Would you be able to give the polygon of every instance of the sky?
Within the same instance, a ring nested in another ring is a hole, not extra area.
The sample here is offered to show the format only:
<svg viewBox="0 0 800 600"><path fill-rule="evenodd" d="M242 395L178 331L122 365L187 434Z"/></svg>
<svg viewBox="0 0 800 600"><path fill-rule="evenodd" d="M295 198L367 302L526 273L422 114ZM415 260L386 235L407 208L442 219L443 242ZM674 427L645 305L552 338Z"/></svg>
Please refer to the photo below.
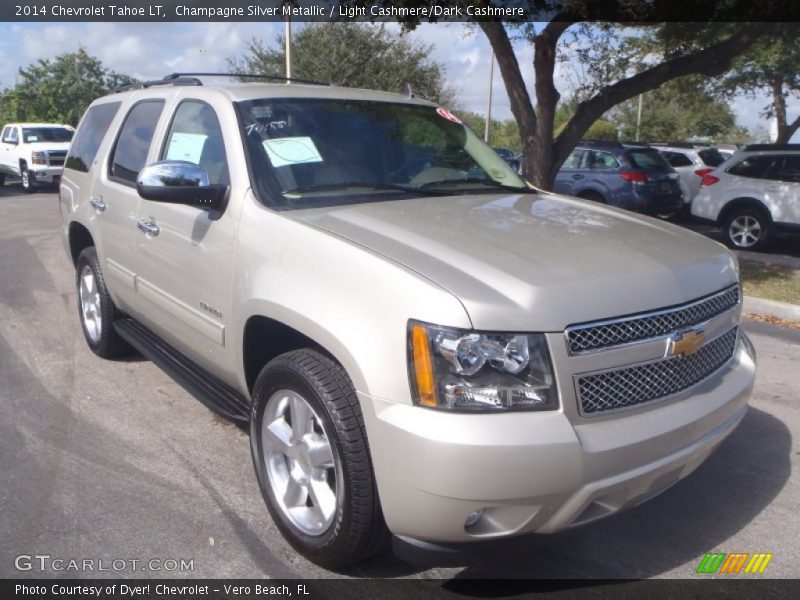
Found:
<svg viewBox="0 0 800 600"><path fill-rule="evenodd" d="M242 54L251 39L258 38L272 45L283 28L283 23L241 23L207 22L194 23L0 23L0 88L13 85L18 68L42 58L51 58L61 53L76 50L81 43L90 54L99 58L107 68L142 79L154 79L175 71L227 71L226 58ZM487 40L479 29L461 23L422 25L408 36L432 46L432 58L444 66L448 83L456 92L462 109L485 114L487 102L491 50ZM764 97L752 99L741 97L733 100L732 107L740 124L752 130L768 131L771 124L759 114L768 101ZM492 117L499 119L511 118L508 98L499 73L496 67L494 71ZM532 90L533 72L531 65L532 51L530 45L520 44L515 47L528 87ZM556 86L563 95L569 95L569 85L560 69L556 71ZM789 104L790 119L800 111L800 100L791 100Z"/></svg>

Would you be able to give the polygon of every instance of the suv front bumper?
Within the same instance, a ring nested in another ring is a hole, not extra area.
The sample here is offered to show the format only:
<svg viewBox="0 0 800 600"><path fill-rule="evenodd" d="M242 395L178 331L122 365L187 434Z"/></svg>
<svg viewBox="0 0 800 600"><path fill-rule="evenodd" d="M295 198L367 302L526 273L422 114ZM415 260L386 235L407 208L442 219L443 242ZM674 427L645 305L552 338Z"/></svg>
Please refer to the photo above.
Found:
<svg viewBox="0 0 800 600"><path fill-rule="evenodd" d="M694 471L743 418L755 376L755 358L746 341L739 341L732 362L682 397L605 417L567 417L563 411L492 414L455 414L385 401L359 393L384 515L390 530L397 536L430 542L456 543L496 539L528 533L550 533L602 518L650 499ZM477 512L482 518L467 528L466 521Z"/></svg>

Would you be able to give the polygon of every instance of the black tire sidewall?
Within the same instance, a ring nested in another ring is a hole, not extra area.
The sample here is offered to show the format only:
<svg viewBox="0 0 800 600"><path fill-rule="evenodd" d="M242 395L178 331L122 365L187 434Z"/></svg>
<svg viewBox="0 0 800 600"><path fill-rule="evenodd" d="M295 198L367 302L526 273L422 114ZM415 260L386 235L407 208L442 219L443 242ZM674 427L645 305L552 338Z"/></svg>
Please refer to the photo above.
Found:
<svg viewBox="0 0 800 600"><path fill-rule="evenodd" d="M350 499L351 495L349 466L345 458L338 431L326 405L319 392L300 372L284 365L268 366L262 372L254 387L250 437L252 457L261 493L275 523L287 541L299 552L318 564L333 568L349 563L339 559L351 518ZM342 497L337 504L337 512L333 524L326 532L318 536L310 536L300 531L290 522L277 503L265 467L261 436L262 421L268 399L280 389L292 390L303 396L321 419L330 444L340 469L340 476L343 482Z"/></svg>
<svg viewBox="0 0 800 600"><path fill-rule="evenodd" d="M723 227L723 231L726 242L732 248L737 250L748 251L763 249L767 244L770 231L770 221L761 211L754 209L736 209L729 214L725 220ZM736 219L743 216L749 216L757 220L761 227L761 235L758 241L750 247L743 247L736 244L730 235L730 227L732 222Z"/></svg>
<svg viewBox="0 0 800 600"><path fill-rule="evenodd" d="M129 348L125 342L121 339L113 328L114 322L117 317L117 310L105 284L102 274L98 257L94 247L88 247L81 252L76 262L76 287L78 315L84 337L90 349L96 354L104 358L110 358L118 356L126 352ZM93 273L100 297L100 303L102 322L100 339L95 342L91 338L86 330L82 312L79 287L81 274L84 266L89 266Z"/></svg>

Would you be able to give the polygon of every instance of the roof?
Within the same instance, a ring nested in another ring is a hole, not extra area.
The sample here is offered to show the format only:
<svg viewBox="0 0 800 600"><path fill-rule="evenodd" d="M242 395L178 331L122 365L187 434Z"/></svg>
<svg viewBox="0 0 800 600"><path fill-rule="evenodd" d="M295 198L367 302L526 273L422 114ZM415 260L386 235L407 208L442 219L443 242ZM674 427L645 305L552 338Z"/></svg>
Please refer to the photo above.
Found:
<svg viewBox="0 0 800 600"><path fill-rule="evenodd" d="M263 98L319 98L408 103L431 106L437 105L421 98L404 94L320 84L294 83L277 83L221 81L219 76L177 77L169 76L162 80L143 82L141 86L128 86L106 97L117 97L128 94L135 94L146 96L146 90L160 90L190 87L201 96L206 90L214 90L224 93L232 102Z"/></svg>
<svg viewBox="0 0 800 600"><path fill-rule="evenodd" d="M18 122L14 123L7 123L3 126L10 126L33 127L59 127L61 128L74 129L70 126L65 124L53 123L26 122L25 122Z"/></svg>

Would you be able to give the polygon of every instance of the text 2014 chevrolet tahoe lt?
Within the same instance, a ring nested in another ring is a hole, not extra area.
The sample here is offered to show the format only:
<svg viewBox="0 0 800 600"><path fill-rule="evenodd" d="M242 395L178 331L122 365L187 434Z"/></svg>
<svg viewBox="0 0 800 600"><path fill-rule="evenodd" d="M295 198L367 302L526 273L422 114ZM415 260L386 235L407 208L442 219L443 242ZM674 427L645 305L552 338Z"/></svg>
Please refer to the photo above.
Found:
<svg viewBox="0 0 800 600"><path fill-rule="evenodd" d="M252 455L261 492L277 526L296 549L322 566L341 566L369 556L388 538L443 546L573 527L639 504L691 473L742 420L755 376L755 352L740 326L741 298L737 261L721 245L663 222L531 188L451 113L420 99L379 92L313 85L203 84L189 77L178 77L103 97L92 104L79 125L59 189L64 241L75 268L80 318L87 343L100 357L114 357L134 346L161 365L208 406L233 419L250 423Z"/></svg>

